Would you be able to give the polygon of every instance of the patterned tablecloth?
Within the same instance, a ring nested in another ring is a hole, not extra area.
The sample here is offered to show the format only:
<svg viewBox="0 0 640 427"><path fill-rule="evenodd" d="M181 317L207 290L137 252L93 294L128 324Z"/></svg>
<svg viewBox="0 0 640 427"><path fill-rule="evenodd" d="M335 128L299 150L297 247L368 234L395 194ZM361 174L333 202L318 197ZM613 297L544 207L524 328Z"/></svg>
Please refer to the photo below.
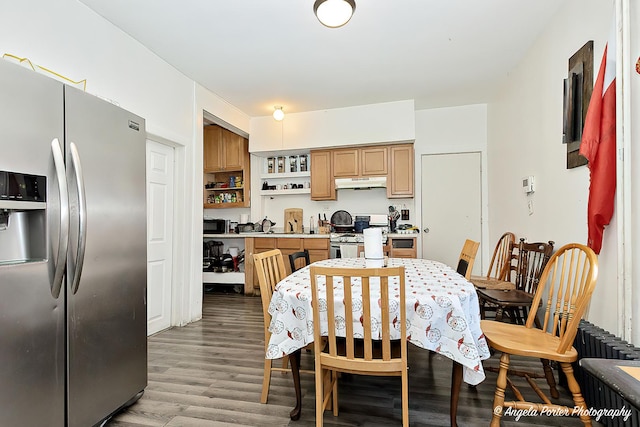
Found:
<svg viewBox="0 0 640 427"><path fill-rule="evenodd" d="M434 351L460 363L464 368L464 382L474 385L483 381L485 376L481 361L490 357L489 349L480 327L480 318L478 298L473 285L447 265L432 260L389 258L387 266L405 266L407 325L408 341L419 347ZM269 360L278 358L302 348L313 341L313 319L309 265L287 277L276 286L269 308L272 319L269 328L272 334L266 356ZM343 258L320 261L312 265L330 267L365 267L367 260L360 258ZM336 321L345 320L340 312L340 298L336 298ZM359 283L351 283L354 290L354 304L360 298ZM324 294L324 282L319 280L319 293ZM371 315L380 322L380 311ZM391 330L396 332L399 338L399 329L392 325ZM326 304L325 298L320 298L320 307ZM356 324L353 331L362 330L361 325ZM373 310L378 304L371 304ZM372 299L379 297L372 294ZM361 318L357 314L354 319ZM393 283L399 283L397 278ZM344 305L341 310L344 314Z"/></svg>

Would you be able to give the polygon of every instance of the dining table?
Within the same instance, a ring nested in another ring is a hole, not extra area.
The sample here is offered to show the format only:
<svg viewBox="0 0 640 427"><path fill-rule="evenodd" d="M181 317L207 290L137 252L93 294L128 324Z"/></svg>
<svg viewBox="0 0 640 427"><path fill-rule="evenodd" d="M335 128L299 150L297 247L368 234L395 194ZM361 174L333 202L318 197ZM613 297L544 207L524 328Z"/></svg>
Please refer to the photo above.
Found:
<svg viewBox="0 0 640 427"><path fill-rule="evenodd" d="M459 394L462 381L475 386L486 378L481 361L490 357L489 347L480 327L480 315L478 299L474 286L451 267L438 261L412 258L385 258L382 265L391 267L405 266L407 341L419 348L440 354L452 360L450 411L451 426L457 427L456 417ZM268 310L271 316L269 328L271 334L265 358L276 359L289 355L296 397L296 405L289 415L293 421L299 419L301 412L301 396L299 371L301 349L314 342L310 264L286 277L276 285ZM336 258L316 262L311 265L341 268L354 268L379 267L382 260L370 260L363 258ZM325 292L324 277L318 276L318 293L321 306ZM337 298L335 317L344 315L344 304L341 308ZM354 302L361 297L352 282ZM378 298L373 292L371 298Z"/></svg>

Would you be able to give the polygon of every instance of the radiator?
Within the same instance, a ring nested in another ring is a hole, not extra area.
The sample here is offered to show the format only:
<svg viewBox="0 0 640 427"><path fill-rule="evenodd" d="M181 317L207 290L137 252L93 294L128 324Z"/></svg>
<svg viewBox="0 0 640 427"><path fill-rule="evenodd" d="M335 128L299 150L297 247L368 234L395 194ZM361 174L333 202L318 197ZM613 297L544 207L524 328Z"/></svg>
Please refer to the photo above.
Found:
<svg viewBox="0 0 640 427"><path fill-rule="evenodd" d="M579 359L588 358L601 358L623 360L640 360L640 349L603 329L583 319L580 323L574 343ZM632 410L631 417L625 422L620 418L601 418L600 422L607 426L629 426L640 427L640 412L606 384L591 375L576 363L574 363L574 372L588 407L596 409L619 409L623 408ZM561 381L566 387L566 380L561 375Z"/></svg>

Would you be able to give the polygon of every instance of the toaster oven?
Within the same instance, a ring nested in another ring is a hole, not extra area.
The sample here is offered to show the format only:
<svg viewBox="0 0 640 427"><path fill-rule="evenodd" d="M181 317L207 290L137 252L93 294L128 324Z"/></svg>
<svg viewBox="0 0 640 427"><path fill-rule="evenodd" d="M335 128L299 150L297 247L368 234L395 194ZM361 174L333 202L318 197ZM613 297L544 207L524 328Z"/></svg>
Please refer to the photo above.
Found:
<svg viewBox="0 0 640 427"><path fill-rule="evenodd" d="M205 218L203 222L203 234L224 234L228 232L229 220L221 219L207 219Z"/></svg>

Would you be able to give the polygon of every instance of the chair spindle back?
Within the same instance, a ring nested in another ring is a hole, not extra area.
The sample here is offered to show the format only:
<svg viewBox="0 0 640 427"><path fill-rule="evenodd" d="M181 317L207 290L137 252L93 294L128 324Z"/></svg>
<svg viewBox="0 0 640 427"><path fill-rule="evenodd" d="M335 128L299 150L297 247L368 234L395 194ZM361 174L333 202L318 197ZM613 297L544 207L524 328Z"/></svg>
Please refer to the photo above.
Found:
<svg viewBox="0 0 640 427"><path fill-rule="evenodd" d="M598 272L598 261L594 251L584 245L573 243L564 246L551 256L540 278L539 283L526 324L527 329L533 327L536 314L545 297L542 329L560 338L557 352L563 353L570 349L574 341L579 323L587 307L596 284Z"/></svg>
<svg viewBox="0 0 640 427"><path fill-rule="evenodd" d="M346 359L350 362L357 363L357 359L362 359L364 363L374 361L374 351L373 344L374 340L380 340L382 361L389 361L393 359L391 349L391 327L399 328L402 340L406 342L405 276L404 267L376 268L333 268L312 266L310 271L313 297L319 304L314 304L314 322L320 318L320 310L326 308L326 314L328 323L327 335L328 353L329 357L338 357L339 345L336 330L344 328L346 339ZM390 318L393 309L390 299L391 284L389 277L397 277L399 281L400 305L394 319ZM343 298L345 309L344 326L341 319L335 317L336 293L343 293ZM360 318L354 318L354 314L360 314L360 310L353 308L360 305L360 301L354 302L353 295L354 278L360 278L361 294L361 313ZM317 276L325 276L326 306L319 299L315 299L318 293ZM381 325L376 324L371 321L373 310L381 310ZM363 339L364 355L359 355L356 351L356 339ZM363 336L356 336L354 329L354 323L360 323L363 328ZM380 307L372 307L372 293L379 289L380 298L374 301ZM320 328L314 328L314 339L317 343L321 337ZM402 354L406 352L406 344L402 348ZM343 280L341 284L335 279L339 277ZM406 353L402 357L406 360Z"/></svg>
<svg viewBox="0 0 640 427"><path fill-rule="evenodd" d="M516 270L516 289L522 290L531 294L535 293L539 283L540 277L553 252L555 242L551 241L547 243L540 242L532 243L525 242L525 239L520 239L518 246L518 250Z"/></svg>
<svg viewBox="0 0 640 427"><path fill-rule="evenodd" d="M515 234L511 232L505 232L500 238L497 243L491 260L487 274L487 278L491 278L508 281L511 279L510 276L511 266L515 244Z"/></svg>

